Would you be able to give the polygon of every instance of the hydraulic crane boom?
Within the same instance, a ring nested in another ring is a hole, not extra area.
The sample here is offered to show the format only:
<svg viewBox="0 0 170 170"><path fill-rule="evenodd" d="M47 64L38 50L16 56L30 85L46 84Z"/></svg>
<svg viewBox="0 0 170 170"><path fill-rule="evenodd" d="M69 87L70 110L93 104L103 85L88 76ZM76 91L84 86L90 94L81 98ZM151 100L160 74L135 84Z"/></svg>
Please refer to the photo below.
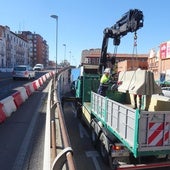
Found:
<svg viewBox="0 0 170 170"><path fill-rule="evenodd" d="M104 32L104 35L102 45L100 61L99 66L99 70L101 74L103 72L101 71L107 67L107 60L108 62L107 55L107 50L109 38L111 38L113 39L113 43L116 47L117 46L121 43L120 42L121 37L125 36L128 32L135 32L142 27L143 27L143 12L137 9L131 9L123 15L121 19L116 22L111 28L105 28L103 34ZM113 65L115 61L115 58L110 59Z"/></svg>

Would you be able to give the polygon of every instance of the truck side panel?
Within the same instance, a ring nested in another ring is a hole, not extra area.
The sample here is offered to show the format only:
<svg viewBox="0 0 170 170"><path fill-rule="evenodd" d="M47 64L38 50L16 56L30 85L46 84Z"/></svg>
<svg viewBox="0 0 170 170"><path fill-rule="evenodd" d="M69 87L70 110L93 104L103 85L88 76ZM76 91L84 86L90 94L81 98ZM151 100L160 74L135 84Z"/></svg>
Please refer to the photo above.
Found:
<svg viewBox="0 0 170 170"><path fill-rule="evenodd" d="M137 117L135 113L137 111L119 103L109 99L97 94L92 92L92 98L91 102L92 106L92 112L104 125L106 127L117 137L118 137L121 142L124 143L133 153L133 148L137 147L134 139L136 134L135 132L136 128L136 122Z"/></svg>
<svg viewBox="0 0 170 170"><path fill-rule="evenodd" d="M164 112L153 112L141 111L140 114L138 109L135 110L127 106L114 101L104 97L92 92L91 101L92 112L103 124L107 128L131 151L135 157L145 155L154 155L162 153L162 154L166 154L170 153L170 111ZM158 136L157 138L154 136Z"/></svg>
<svg viewBox="0 0 170 170"><path fill-rule="evenodd" d="M140 116L139 129L139 146L138 150L143 152L146 151L151 150L155 152L157 151L157 152L161 151L161 153L170 153L170 111L160 111L150 112L142 111Z"/></svg>

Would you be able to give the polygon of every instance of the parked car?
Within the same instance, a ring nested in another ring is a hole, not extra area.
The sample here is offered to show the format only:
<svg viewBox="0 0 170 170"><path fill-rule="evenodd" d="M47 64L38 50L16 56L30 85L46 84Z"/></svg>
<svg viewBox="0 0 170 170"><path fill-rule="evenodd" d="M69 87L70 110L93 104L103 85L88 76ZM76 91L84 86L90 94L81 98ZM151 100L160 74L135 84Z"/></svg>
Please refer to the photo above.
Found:
<svg viewBox="0 0 170 170"><path fill-rule="evenodd" d="M33 70L37 71L41 71L44 70L44 65L42 64L36 64L33 68Z"/></svg>
<svg viewBox="0 0 170 170"><path fill-rule="evenodd" d="M29 79L35 78L35 72L31 66L27 65L17 65L19 66L15 66L13 69L12 75L14 80L18 78Z"/></svg>
<svg viewBox="0 0 170 170"><path fill-rule="evenodd" d="M162 87L161 90L162 88L162 92L164 96L169 97L170 97L170 87Z"/></svg>

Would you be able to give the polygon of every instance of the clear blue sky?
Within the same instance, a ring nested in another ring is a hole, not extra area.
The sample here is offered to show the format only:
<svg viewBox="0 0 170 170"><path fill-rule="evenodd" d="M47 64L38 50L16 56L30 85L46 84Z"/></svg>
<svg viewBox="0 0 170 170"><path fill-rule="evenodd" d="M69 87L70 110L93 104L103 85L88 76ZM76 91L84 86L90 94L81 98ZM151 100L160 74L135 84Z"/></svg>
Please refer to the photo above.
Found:
<svg viewBox="0 0 170 170"><path fill-rule="evenodd" d="M138 42L137 53L149 53L150 49L153 48L158 47L162 42L170 40L170 0L28 0L30 1L22 0L6 0L1 2L0 9L0 25L9 26L12 32L21 31L30 31L41 35L47 42L49 46L49 55L50 59L55 61L56 51L55 53L56 45L56 20L50 17L53 14L58 16L58 62L60 63L64 58L64 48L63 44L66 44L66 58L69 62L71 57L71 61L78 65L80 61L81 52L85 49L97 48L101 48L104 28L113 26L117 20L121 18L122 15L130 9L136 8L142 10L144 15L144 27L138 31ZM121 43L118 49L118 53L133 53L133 34L131 33L121 39ZM108 52L114 52L114 47L110 48Z"/></svg>

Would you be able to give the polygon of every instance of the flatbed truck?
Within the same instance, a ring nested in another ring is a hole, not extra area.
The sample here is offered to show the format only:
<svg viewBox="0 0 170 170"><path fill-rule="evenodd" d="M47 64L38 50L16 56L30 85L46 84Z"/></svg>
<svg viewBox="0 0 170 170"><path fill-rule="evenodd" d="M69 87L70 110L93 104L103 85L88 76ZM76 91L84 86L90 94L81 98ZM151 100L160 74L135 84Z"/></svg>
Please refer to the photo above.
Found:
<svg viewBox="0 0 170 170"><path fill-rule="evenodd" d="M113 44L117 47L120 43L120 39L129 32L134 32L135 36L134 38L136 41L136 31L142 27L143 27L143 12L137 9L133 10L130 10L110 28L104 29L104 34L101 51L101 55L99 59L99 65L83 64L81 67L80 75L75 83L75 96L77 116L87 124L91 131L91 140L95 147L99 149L103 160L113 169L144 169L162 167L170 167L170 99L164 96L161 96L161 89L155 82L154 77L152 72L148 70L143 70L139 69L121 72L116 76L117 80L114 80L114 86L110 84L105 97L96 93L99 86L101 76L105 68L109 68L113 71L116 61L116 55L110 58L107 54L107 50L109 39L110 38L114 39ZM137 96L136 100L133 96Z"/></svg>
<svg viewBox="0 0 170 170"><path fill-rule="evenodd" d="M137 71L133 71L130 73L140 76L141 82L140 83L134 75L135 80L132 79L129 83L122 78L123 82L118 88L121 91L116 91L108 90L106 97L97 94L97 90L100 78L97 73L95 76L95 66L89 66L85 65L82 66L84 70L83 75L78 78L76 85L76 94L79 99L76 104L77 112L77 116L84 121L91 131L91 140L94 146L98 148L104 161L113 169L142 169L164 167L170 167L170 99L164 96L159 95L161 91L154 81L153 77L150 76L150 83L146 78L151 72L145 70ZM131 88L132 84L137 86L136 90L141 93L143 91L141 108L134 108L133 95L129 93L130 90L127 91L126 87ZM150 95L149 89L154 93L159 93ZM154 86L148 86L148 83L152 84ZM140 73L144 75L143 79ZM144 90L145 86L149 88ZM134 82L138 81L138 83Z"/></svg>

